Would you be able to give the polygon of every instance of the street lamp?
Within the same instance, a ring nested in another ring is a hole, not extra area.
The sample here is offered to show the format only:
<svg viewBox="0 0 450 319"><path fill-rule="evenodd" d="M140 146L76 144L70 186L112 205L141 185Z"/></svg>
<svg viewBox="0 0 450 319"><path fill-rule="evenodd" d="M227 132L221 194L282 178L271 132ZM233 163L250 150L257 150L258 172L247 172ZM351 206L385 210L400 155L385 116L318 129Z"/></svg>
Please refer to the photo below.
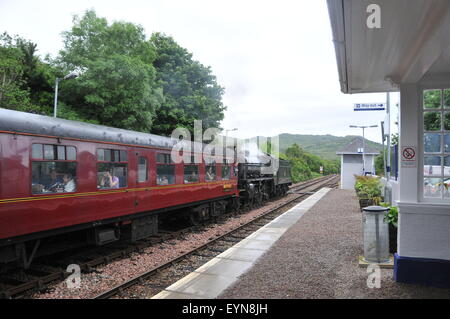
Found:
<svg viewBox="0 0 450 319"><path fill-rule="evenodd" d="M228 136L228 132L231 131L235 131L239 130L236 128L232 128L234 129L226 129L226 138Z"/></svg>
<svg viewBox="0 0 450 319"><path fill-rule="evenodd" d="M365 175L365 129L368 128L374 128L378 127L378 125L364 126L362 126L350 125L350 128L362 128L363 130L363 175Z"/></svg>
<svg viewBox="0 0 450 319"><path fill-rule="evenodd" d="M227 151L228 139L228 132L231 131L237 131L238 129L239 128L234 128L232 129L228 129L224 130L226 131L225 141L224 146L225 144L225 148ZM233 146L236 147L234 141L233 139ZM236 154L233 155L236 156ZM226 150L225 152L227 152Z"/></svg>
<svg viewBox="0 0 450 319"><path fill-rule="evenodd" d="M74 71L70 73L63 78L59 78L57 77L55 81L55 89L54 108L54 116L56 119L57 115L57 106L58 90L59 82L63 80L72 79L78 77L78 73Z"/></svg>

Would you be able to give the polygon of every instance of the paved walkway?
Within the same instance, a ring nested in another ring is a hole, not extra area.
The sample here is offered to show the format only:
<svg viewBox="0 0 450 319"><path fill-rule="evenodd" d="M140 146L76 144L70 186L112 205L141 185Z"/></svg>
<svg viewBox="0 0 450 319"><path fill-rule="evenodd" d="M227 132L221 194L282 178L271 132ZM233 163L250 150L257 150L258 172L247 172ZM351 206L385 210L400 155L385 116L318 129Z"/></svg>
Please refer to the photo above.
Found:
<svg viewBox="0 0 450 319"><path fill-rule="evenodd" d="M367 287L368 274L365 269L358 266L358 256L362 254L362 234L361 215L354 191L332 190L324 188L244 240L168 288L153 298L332 298L450 298L450 290L394 283L391 270L382 269L381 289Z"/></svg>

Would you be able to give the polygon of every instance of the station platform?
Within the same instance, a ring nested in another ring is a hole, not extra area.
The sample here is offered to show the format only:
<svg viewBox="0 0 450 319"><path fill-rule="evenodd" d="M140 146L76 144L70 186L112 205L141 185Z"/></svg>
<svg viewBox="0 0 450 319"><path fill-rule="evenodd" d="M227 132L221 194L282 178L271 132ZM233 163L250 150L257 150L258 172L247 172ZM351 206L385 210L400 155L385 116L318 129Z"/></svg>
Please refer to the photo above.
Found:
<svg viewBox="0 0 450 319"><path fill-rule="evenodd" d="M156 295L153 299L237 299L338 298L450 298L450 290L395 283L392 269L381 269L381 288L369 288L367 269L359 267L358 258L363 252L362 227L362 218L355 191L323 188L229 249Z"/></svg>

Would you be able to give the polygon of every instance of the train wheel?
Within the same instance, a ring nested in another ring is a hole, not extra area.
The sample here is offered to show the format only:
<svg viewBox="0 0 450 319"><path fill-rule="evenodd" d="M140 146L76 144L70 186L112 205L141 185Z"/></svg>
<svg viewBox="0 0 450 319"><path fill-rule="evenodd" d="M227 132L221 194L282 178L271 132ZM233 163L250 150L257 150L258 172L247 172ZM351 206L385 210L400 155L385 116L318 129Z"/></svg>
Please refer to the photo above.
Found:
<svg viewBox="0 0 450 319"><path fill-rule="evenodd" d="M233 215L235 215L239 214L240 210L240 199L238 198L233 198L232 200L231 198L230 209Z"/></svg>
<svg viewBox="0 0 450 319"><path fill-rule="evenodd" d="M189 216L189 219L192 225L196 226L209 219L210 219L210 215L209 208L204 206L191 212Z"/></svg>
<svg viewBox="0 0 450 319"><path fill-rule="evenodd" d="M200 217L198 213L199 212L193 212L189 215L189 219L190 223L194 226L196 226L200 225L201 221Z"/></svg>

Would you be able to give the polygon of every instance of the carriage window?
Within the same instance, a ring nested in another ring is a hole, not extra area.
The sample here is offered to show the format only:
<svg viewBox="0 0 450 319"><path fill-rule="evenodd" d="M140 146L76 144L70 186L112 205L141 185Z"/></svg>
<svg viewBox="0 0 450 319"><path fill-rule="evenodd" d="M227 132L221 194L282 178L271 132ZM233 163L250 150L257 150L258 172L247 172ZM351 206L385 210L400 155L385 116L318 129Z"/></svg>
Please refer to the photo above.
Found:
<svg viewBox="0 0 450 319"><path fill-rule="evenodd" d="M55 160L62 161L60 160L76 161L76 148L72 146L57 145L53 145L33 144L32 147L32 158L39 160L45 159L46 160Z"/></svg>
<svg viewBox="0 0 450 319"><path fill-rule="evenodd" d="M67 160L76 160L76 151L75 147L66 147L66 154Z"/></svg>
<svg viewBox="0 0 450 319"><path fill-rule="evenodd" d="M175 184L175 165L157 165L157 184L160 185L164 185Z"/></svg>
<svg viewBox="0 0 450 319"><path fill-rule="evenodd" d="M128 166L127 159L127 155L126 151L123 151L111 149L97 149L97 161L101 163L97 163L97 189L116 189L120 188L127 187Z"/></svg>
<svg viewBox="0 0 450 319"><path fill-rule="evenodd" d="M148 174L147 159L144 157L139 157L138 162L138 183L145 182L148 180Z"/></svg>
<svg viewBox="0 0 450 319"><path fill-rule="evenodd" d="M157 153L156 155L156 159L157 163L161 163L157 165L157 185L164 185L175 184L175 166L172 160L171 159L171 154Z"/></svg>
<svg viewBox="0 0 450 319"><path fill-rule="evenodd" d="M76 160L76 148L62 145L54 145L32 144L32 159L41 161L32 161L32 194L47 194L69 192L75 192L77 187L76 184L76 176L77 162L69 162L69 160ZM68 150L71 149L72 154L69 157ZM42 161L43 159L52 161Z"/></svg>
<svg viewBox="0 0 450 319"><path fill-rule="evenodd" d="M58 159L63 160L65 160L66 159L65 146L57 146L57 155Z"/></svg>
<svg viewBox="0 0 450 319"><path fill-rule="evenodd" d="M158 153L157 156L157 163L168 164L173 164L173 161L171 159L171 155L169 154Z"/></svg>
<svg viewBox="0 0 450 319"><path fill-rule="evenodd" d="M76 170L77 164L74 162L57 162L54 161L50 162L32 162L32 194L41 194L60 193L75 192L77 187L76 184Z"/></svg>
<svg viewBox="0 0 450 319"><path fill-rule="evenodd" d="M186 165L184 168L184 183L194 183L199 182L198 166L196 165Z"/></svg>
<svg viewBox="0 0 450 319"><path fill-rule="evenodd" d="M231 167L229 165L226 165L222 166L222 179L225 180L229 180L231 177Z"/></svg>
<svg viewBox="0 0 450 319"><path fill-rule="evenodd" d="M216 165L214 164L210 164L212 165L206 165L205 168L206 172L205 176L205 180L208 182L216 180Z"/></svg>
<svg viewBox="0 0 450 319"><path fill-rule="evenodd" d="M56 148L56 146L52 145L44 145L44 159L48 159L52 160L55 159L55 155L54 148Z"/></svg>
<svg viewBox="0 0 450 319"><path fill-rule="evenodd" d="M41 144L33 144L32 147L32 158L35 159L43 159L43 145Z"/></svg>

